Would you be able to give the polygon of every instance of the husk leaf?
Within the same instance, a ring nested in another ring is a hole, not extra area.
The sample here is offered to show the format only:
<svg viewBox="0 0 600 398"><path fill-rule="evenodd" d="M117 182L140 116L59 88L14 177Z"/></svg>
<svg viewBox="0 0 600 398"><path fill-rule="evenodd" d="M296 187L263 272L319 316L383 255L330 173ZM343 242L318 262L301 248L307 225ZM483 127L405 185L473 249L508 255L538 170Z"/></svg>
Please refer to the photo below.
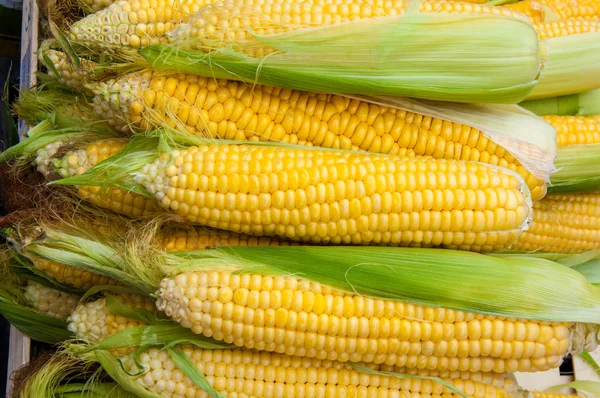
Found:
<svg viewBox="0 0 600 398"><path fill-rule="evenodd" d="M218 349L231 348L231 346L194 333L189 329L184 328L172 321L166 321L159 324L129 328L107 337L98 343L93 345L86 346L77 352L79 354L100 350L110 350L120 348L158 346L165 346L175 344L192 344L204 349Z"/></svg>
<svg viewBox="0 0 600 398"><path fill-rule="evenodd" d="M600 382L589 381L585 380L578 380L560 385L557 385L547 389L546 392L554 393L558 393L565 388L570 388L575 389L579 391L584 391L592 394L595 396L600 396Z"/></svg>
<svg viewBox="0 0 600 398"><path fill-rule="evenodd" d="M24 334L35 340L50 344L55 344L72 337L65 322L48 316L42 315L33 309L11 302L4 297L0 297L0 312L7 320L12 325Z"/></svg>
<svg viewBox="0 0 600 398"><path fill-rule="evenodd" d="M600 115L600 89L582 93L563 96L540 99L523 102L519 105L540 116L550 116L554 115L561 116L591 116Z"/></svg>
<svg viewBox="0 0 600 398"><path fill-rule="evenodd" d="M600 176L598 173L598 164L600 164L600 144L588 144L586 145L576 145L561 147L559 148L555 163L556 171L551 176L548 188L548 193L568 193L591 192L600 190Z"/></svg>
<svg viewBox="0 0 600 398"><path fill-rule="evenodd" d="M560 96L584 92L600 88L600 68L596 67L600 64L600 31L590 33L571 35L549 39L550 57L544 68L540 81L526 98L528 100Z"/></svg>
<svg viewBox="0 0 600 398"><path fill-rule="evenodd" d="M516 103L521 101L536 84L542 61L540 45L531 24L525 19L478 14L421 13L407 11L404 15L367 19L335 25L304 29L273 35L253 35L262 46L278 50L263 58L250 57L232 47L221 48L208 54L200 51L181 51L174 47L186 43L176 43L172 46L156 45L143 48L139 53L154 67L198 74L203 76L232 79L309 91L354 94L401 96L457 102Z"/></svg>

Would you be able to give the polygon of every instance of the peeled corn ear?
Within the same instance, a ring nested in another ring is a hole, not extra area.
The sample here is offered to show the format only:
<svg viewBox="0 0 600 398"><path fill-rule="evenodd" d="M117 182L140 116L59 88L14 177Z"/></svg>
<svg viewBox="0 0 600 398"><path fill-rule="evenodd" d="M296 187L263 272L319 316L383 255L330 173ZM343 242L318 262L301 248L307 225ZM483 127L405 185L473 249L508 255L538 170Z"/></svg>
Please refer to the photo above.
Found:
<svg viewBox="0 0 600 398"><path fill-rule="evenodd" d="M121 172L111 176L128 179L118 184L144 190L160 201L161 206L202 225L253 235L276 236L302 242L344 244L411 246L436 246L475 251L499 250L515 241L530 217L530 203L529 192L521 177L507 170L473 162L419 158L400 158L356 152L313 149L292 146L219 144L199 146L164 154L153 162L157 152L140 151L134 156L136 146L149 144L148 139L137 139L119 156L86 174L59 181L60 184L109 186L112 182L95 174L106 167L112 168L123 162L134 161L120 168ZM218 192L209 188L215 183L220 188Z"/></svg>
<svg viewBox="0 0 600 398"><path fill-rule="evenodd" d="M105 139L81 145L82 149L69 151L61 157L54 156L65 143L59 140L52 142L39 150L35 159L39 171L49 177L58 175L63 178L81 174L98 163L118 153L127 143L127 139ZM130 217L134 217L151 214L158 210L154 201L118 188L113 188L108 191L103 191L99 187L79 186L77 190L79 197L100 207L110 209L116 212Z"/></svg>
<svg viewBox="0 0 600 398"><path fill-rule="evenodd" d="M157 306L183 326L190 328L196 333L237 346L312 358L393 365L410 368L425 369L496 372L541 371L558 366L571 346L569 324L510 320L439 308L416 306L398 301L369 299L335 290L323 285L296 278L275 277L252 274L235 275L230 272L187 272L162 281Z"/></svg>

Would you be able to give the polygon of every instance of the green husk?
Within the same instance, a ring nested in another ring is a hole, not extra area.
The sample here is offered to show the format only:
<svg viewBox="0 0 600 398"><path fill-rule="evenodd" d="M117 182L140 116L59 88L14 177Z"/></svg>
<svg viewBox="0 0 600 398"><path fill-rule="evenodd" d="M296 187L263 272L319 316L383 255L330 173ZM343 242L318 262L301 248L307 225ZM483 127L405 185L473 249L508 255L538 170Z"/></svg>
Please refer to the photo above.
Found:
<svg viewBox="0 0 600 398"><path fill-rule="evenodd" d="M54 397L59 398L137 398L137 395L129 392L122 388L118 383L112 382L106 382L104 383L91 384L77 383L70 383L66 385L57 387L55 390Z"/></svg>
<svg viewBox="0 0 600 398"><path fill-rule="evenodd" d="M593 32L584 34L571 35L549 39L550 57L544 68L540 81L526 98L528 100L560 96L584 92L600 88L600 51L600 32Z"/></svg>
<svg viewBox="0 0 600 398"><path fill-rule="evenodd" d="M89 141L104 138L114 137L117 133L105 133L93 132L76 128L54 129L51 119L45 119L28 132L29 137L16 145L9 148L0 154L0 162L5 162L17 159L25 158L34 155L38 150L43 148L47 145L59 141L65 141L78 140Z"/></svg>
<svg viewBox="0 0 600 398"><path fill-rule="evenodd" d="M518 104L521 106L540 116L550 116L554 115L561 116L591 116L600 115L600 89L582 93L527 101Z"/></svg>
<svg viewBox="0 0 600 398"><path fill-rule="evenodd" d="M192 344L207 349L232 348L228 344L215 342L200 335L194 333L189 329L184 328L177 324L171 321L166 321L162 323L148 326L141 326L127 329L105 338L100 342L94 345L87 346L79 352L82 353L98 350L108 350L120 348L156 346L163 346L177 344Z"/></svg>
<svg viewBox="0 0 600 398"><path fill-rule="evenodd" d="M594 250L576 254L558 253L534 252L521 252L508 250L500 253L494 253L493 256L498 257L525 257L549 260L570 268L578 272L586 278L589 283L600 288L600 250Z"/></svg>
<svg viewBox="0 0 600 398"><path fill-rule="evenodd" d="M21 92L19 98L13 106L13 110L18 117L33 125L47 119L52 120L55 128L68 128L76 126L80 127L85 126L86 129L91 130L109 131L113 129L98 117L93 110L86 97L81 94L68 91L57 88L53 89L42 89L37 87ZM81 113L87 115L84 119L73 113L76 107Z"/></svg>
<svg viewBox="0 0 600 398"><path fill-rule="evenodd" d="M34 340L50 344L55 344L68 339L72 337L71 333L68 331L66 322L43 315L29 307L18 303L18 300L5 289L0 292L0 314L6 318L8 322L24 334L30 337Z"/></svg>
<svg viewBox="0 0 600 398"><path fill-rule="evenodd" d="M569 388L590 393L596 396L600 396L600 382L589 381L583 380L578 380L560 385L557 385L547 389L546 391L552 393L558 393L565 388Z"/></svg>
<svg viewBox="0 0 600 398"><path fill-rule="evenodd" d="M70 266L101 274L123 282L128 283L137 290L144 293L151 293L146 285L136 280L135 276L123 270L128 268L124 265L122 256L115 250L104 244L88 239L71 235L69 241L54 241L57 247L51 247L48 245L42 245L32 242L28 247L29 252L35 255Z"/></svg>
<svg viewBox="0 0 600 398"><path fill-rule="evenodd" d="M594 371L600 375L600 366L596 361L591 355L589 352L584 351L581 353L577 355L584 360Z"/></svg>
<svg viewBox="0 0 600 398"><path fill-rule="evenodd" d="M556 172L552 174L548 186L548 193L568 193L591 192L600 190L600 176L598 173L600 161L600 144L588 144L586 145L576 145L560 147L555 162Z"/></svg>
<svg viewBox="0 0 600 398"><path fill-rule="evenodd" d="M404 15L368 19L330 26L303 29L275 35L253 35L262 46L278 51L263 58L250 57L235 48L239 43L209 53L179 50L187 43L175 43L171 46L157 45L146 47L139 52L154 68L175 70L211 77L232 79L309 91L353 94L402 96L456 102L479 103L516 103L525 98L537 82L545 51L529 21L520 18L478 14L424 13L407 11Z"/></svg>
<svg viewBox="0 0 600 398"><path fill-rule="evenodd" d="M149 324L154 324L160 320L152 313L146 310L142 309L136 309L132 308L121 302L112 295L106 295L106 307L109 312L115 315L130 319L135 319L135 320Z"/></svg>

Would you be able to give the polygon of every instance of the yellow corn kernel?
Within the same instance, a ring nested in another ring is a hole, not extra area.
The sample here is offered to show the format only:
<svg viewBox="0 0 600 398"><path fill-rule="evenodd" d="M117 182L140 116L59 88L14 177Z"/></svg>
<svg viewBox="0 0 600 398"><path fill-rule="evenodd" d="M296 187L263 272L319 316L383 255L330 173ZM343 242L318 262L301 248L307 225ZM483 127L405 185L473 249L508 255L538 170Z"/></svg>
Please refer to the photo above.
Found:
<svg viewBox="0 0 600 398"><path fill-rule="evenodd" d="M523 0L516 3L500 6L503 8L518 12L530 18L535 23L552 20L565 20L575 18L593 18L600 17L600 5L594 0L590 1L574 0Z"/></svg>
<svg viewBox="0 0 600 398"><path fill-rule="evenodd" d="M594 193L581 194L550 195L534 205L532 226L529 230L523 233L517 242L511 249L525 251L537 251L563 253L576 253L600 248L600 194Z"/></svg>
<svg viewBox="0 0 600 398"><path fill-rule="evenodd" d="M461 396L436 381L416 378L412 379L364 373L360 373L350 365L337 361L313 359L239 349L227 350L222 349L206 350L190 346L177 346L205 376L210 385L219 393L225 396L246 396L272 398L280 397L393 397L406 395L411 397L448 398ZM124 370L135 377L137 383L150 391L159 392L166 396L184 396L208 398L210 395L196 386L177 366L165 350L153 348L142 351L138 359L134 353L122 359ZM496 398L512 396L513 391L511 382L499 386L472 379L466 373L463 379L453 371L440 374L442 379L460 391L473 398ZM370 366L374 370L397 372L397 368ZM422 371L418 375L427 377L432 372ZM504 380L509 380L509 376L504 376Z"/></svg>
<svg viewBox="0 0 600 398"><path fill-rule="evenodd" d="M108 285L115 285L119 283L110 277L73 267L40 257L29 257L35 268L43 273L47 276L62 284L72 286L79 289L89 289L95 286Z"/></svg>
<svg viewBox="0 0 600 398"><path fill-rule="evenodd" d="M32 281L28 281L24 294L26 300L35 310L44 315L61 320L66 320L71 312L76 308L79 300L78 296L53 289Z"/></svg>
<svg viewBox="0 0 600 398"><path fill-rule="evenodd" d="M59 51L49 49L42 53L49 59L53 66L46 65L49 69L48 73L59 79L59 81L71 88L82 92L87 95L91 95L93 93L85 86L89 81L89 74L97 67L97 63L86 59L80 59L81 64L79 68L76 68L71 62L66 53ZM43 56L39 59L45 64L46 60ZM58 72L59 76L54 76L54 72Z"/></svg>
<svg viewBox="0 0 600 398"><path fill-rule="evenodd" d="M534 26L539 35L540 39L545 39L564 36L594 32L600 31L600 19L573 18L573 19L536 23Z"/></svg>
<svg viewBox="0 0 600 398"><path fill-rule="evenodd" d="M159 238L166 251L170 252L177 251L184 251L203 250L209 248L221 246L282 246L297 245L297 242L290 242L271 237L257 237L220 230L212 230L201 228L192 228L188 229L182 229L163 232Z"/></svg>
<svg viewBox="0 0 600 398"><path fill-rule="evenodd" d="M543 118L554 127L557 133L558 143L559 148L562 146L577 145L596 144L600 143L600 117L568 116L544 116Z"/></svg>
<svg viewBox="0 0 600 398"><path fill-rule="evenodd" d="M79 305L70 314L68 318L68 330L72 332L78 339L84 340L90 343L97 343L105 338L123 330L140 326L145 326L146 324L137 320L123 317L111 313L107 307L105 297L94 301ZM133 309L141 310L145 310L151 313L156 313L158 312L153 301L144 296L136 294L120 294L113 297L122 303ZM121 356L125 355L136 348L133 347L112 350L113 354Z"/></svg>
<svg viewBox="0 0 600 398"><path fill-rule="evenodd" d="M192 15L189 19L189 29L176 30L171 37L171 41L176 44L189 46L194 49L208 51L232 45L237 49L253 57L262 57L274 51L271 47L262 44L254 38L250 32L261 35L279 34L303 28L331 25L377 17L403 14L409 1L391 1L387 2L346 0L304 2L299 4L292 4L284 0L274 0L267 2L243 1L217 1L211 6L204 7L199 13ZM477 4L469 4L452 1L437 1L425 0L420 9L424 12L448 12L452 13L521 15L508 9Z"/></svg>
<svg viewBox="0 0 600 398"><path fill-rule="evenodd" d="M542 371L558 366L571 345L569 325L565 324L499 318L441 308L434 308L390 300L366 298L357 294L336 291L330 287L298 278L212 271L208 272L197 271L184 273L162 280L158 294L157 307L173 319L196 333L242 347L319 359L385 364L417 369L486 372Z"/></svg>

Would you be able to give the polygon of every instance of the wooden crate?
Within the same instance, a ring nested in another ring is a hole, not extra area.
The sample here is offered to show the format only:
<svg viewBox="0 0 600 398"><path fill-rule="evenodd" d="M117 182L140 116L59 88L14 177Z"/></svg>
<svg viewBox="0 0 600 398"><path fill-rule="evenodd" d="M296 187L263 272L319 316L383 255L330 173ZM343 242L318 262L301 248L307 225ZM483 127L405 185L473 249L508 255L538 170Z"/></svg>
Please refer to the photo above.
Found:
<svg viewBox="0 0 600 398"><path fill-rule="evenodd" d="M26 88L30 87L36 83L37 59L39 18L39 12L36 0L23 0L21 43L20 72L20 84L22 88ZM24 335L11 325L10 331L9 344L8 369L8 383L6 391L10 391L12 387L12 374L16 370L30 361L31 343L30 338ZM23 121L19 121L19 134L22 139L29 128Z"/></svg>

